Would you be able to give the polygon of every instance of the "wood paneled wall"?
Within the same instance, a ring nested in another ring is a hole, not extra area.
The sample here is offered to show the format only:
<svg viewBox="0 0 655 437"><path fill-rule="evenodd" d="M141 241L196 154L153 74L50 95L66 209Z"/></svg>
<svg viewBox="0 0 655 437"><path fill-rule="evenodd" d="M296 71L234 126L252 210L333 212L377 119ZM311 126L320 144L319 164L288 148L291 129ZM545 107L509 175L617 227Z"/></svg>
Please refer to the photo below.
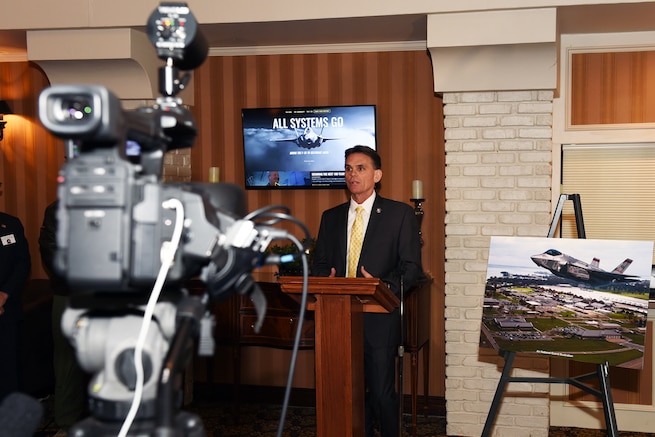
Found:
<svg viewBox="0 0 655 437"><path fill-rule="evenodd" d="M7 123L4 133L4 138L0 143L0 183L0 210L19 217L24 225L30 248L32 260L32 278L47 278L41 266L38 248L38 235L45 207L56 198L57 173L64 161L65 153L63 141L56 139L43 128L38 119L38 97L41 91L49 85L48 79L39 67L30 62L17 62L15 63L0 63L0 98L8 101L15 115L4 116Z"/></svg>
<svg viewBox="0 0 655 437"><path fill-rule="evenodd" d="M377 139L383 165L381 195L410 203L412 179L420 179L424 182L423 257L424 269L434 278L432 294L432 337L430 349L430 395L444 396L445 355L444 298L444 257L445 177L442 100L434 94L431 60L427 51L363 53L273 55L210 57L194 73L195 105L192 109L199 128L199 136L190 154L192 181L208 181L208 167L220 166L221 181L243 185L243 149L240 114L243 107L376 104L377 108ZM56 178L65 156L63 141L53 138L40 124L37 117L38 94L50 84L42 71L31 62L0 63L0 99L7 99L17 115L10 115L1 146L0 165L0 209L19 217L25 225L33 261L33 278L45 278L39 259L37 237L44 209L56 196ZM283 204L316 235L322 211L347 200L347 192L340 190L295 190L282 192L247 191L249 210L272 204ZM244 371L244 384L250 374L268 374L256 366ZM283 382L286 375L284 366L281 373ZM255 355L254 362L262 361Z"/></svg>
<svg viewBox="0 0 655 437"><path fill-rule="evenodd" d="M192 180L207 180L209 166L221 167L221 181L233 182L243 186L243 145L240 114L242 108L288 106L377 104L377 141L383 164L382 195L407 202L411 196L411 180L424 179L426 199L425 235L433 222L443 226L443 216L439 216L443 195L443 169L438 169L444 162L441 100L432 92L432 72L429 56L423 52L367 53L211 57L195 72L196 105L193 109L201 129L196 147L192 150ZM264 205L282 203L290 207L294 215L304 220L313 232L317 231L321 211L346 200L346 192L342 190L296 190L279 192L247 191L249 206L252 210ZM423 256L431 256L431 246L427 246Z"/></svg>
<svg viewBox="0 0 655 437"><path fill-rule="evenodd" d="M381 195L411 204L411 180L423 179L426 201L423 205L425 212L422 229L425 243L422 254L424 269L434 277L432 300L432 338L430 360L430 395L444 396L445 355L443 310L444 258L445 176L442 99L434 94L431 59L426 51L364 53L268 55L210 57L195 73L196 104L193 110L200 129L198 141L192 152L192 179L207 181L209 166L220 167L221 181L244 185L242 126L240 116L242 108L292 106L376 104L377 114L377 142L383 165ZM342 190L296 190L272 191L248 190L247 195L249 210L272 204L282 204L290 207L292 215L304 222L315 237L322 211L347 200L347 193Z"/></svg>
<svg viewBox="0 0 655 437"><path fill-rule="evenodd" d="M655 51L635 51L573 54L572 58L571 77L571 125L579 125L643 123L655 123L655 61Z"/></svg>

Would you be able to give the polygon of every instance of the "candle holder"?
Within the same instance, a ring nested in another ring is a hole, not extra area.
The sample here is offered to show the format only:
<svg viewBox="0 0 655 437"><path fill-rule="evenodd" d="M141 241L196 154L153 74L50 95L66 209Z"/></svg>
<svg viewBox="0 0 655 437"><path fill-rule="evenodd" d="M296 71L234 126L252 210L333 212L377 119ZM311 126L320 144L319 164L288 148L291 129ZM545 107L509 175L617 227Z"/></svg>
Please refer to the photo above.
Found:
<svg viewBox="0 0 655 437"><path fill-rule="evenodd" d="M421 246L423 246L424 242L422 235L422 230L421 230L424 213L422 206L422 202L426 201L422 198L411 198L410 201L412 201L415 205L414 209L414 213L418 223L419 227L419 234Z"/></svg>

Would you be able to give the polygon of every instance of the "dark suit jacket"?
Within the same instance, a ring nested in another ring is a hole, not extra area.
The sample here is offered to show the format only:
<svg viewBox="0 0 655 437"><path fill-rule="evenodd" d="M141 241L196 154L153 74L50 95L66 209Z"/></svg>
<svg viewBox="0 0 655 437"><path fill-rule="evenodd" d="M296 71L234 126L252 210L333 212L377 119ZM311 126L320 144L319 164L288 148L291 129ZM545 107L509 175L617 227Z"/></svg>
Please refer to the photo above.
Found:
<svg viewBox="0 0 655 437"><path fill-rule="evenodd" d="M50 284L51 288L56 295L67 296L69 292L66 286L65 279L55 271L54 264L55 254L57 250L57 243L56 239L57 231L57 213L59 201L55 200L46 207L43 220L38 239L40 255L42 264L50 280Z"/></svg>
<svg viewBox="0 0 655 437"><path fill-rule="evenodd" d="M0 246L0 291L8 294L9 296L5 305L5 313L2 317L16 321L22 316L22 307L21 292L28 279L31 268L31 260L27 241L24 234L24 229L19 219L13 216L4 213L0 213L0 237L3 243Z"/></svg>
<svg viewBox="0 0 655 437"><path fill-rule="evenodd" d="M403 275L404 290L408 291L422 275L421 258L421 248L418 222L411 207L407 204L384 198L377 195L373 205L363 244L356 276L362 276L359 267L363 266L369 273L385 282L397 296L400 292L400 279ZM314 251L312 274L316 276L329 276L331 267L336 267L336 276L343 278L346 274L347 228L349 201L328 210L323 213ZM397 338L395 334L398 329L395 321L377 314L365 314L365 335L368 341L388 340L397 345Z"/></svg>

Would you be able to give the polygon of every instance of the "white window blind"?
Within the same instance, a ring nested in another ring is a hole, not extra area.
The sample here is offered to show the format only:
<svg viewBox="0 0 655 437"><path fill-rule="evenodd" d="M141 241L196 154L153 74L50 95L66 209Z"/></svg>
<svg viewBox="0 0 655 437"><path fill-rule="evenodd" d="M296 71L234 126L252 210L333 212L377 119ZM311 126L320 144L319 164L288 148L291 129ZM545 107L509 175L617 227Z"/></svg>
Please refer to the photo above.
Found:
<svg viewBox="0 0 655 437"><path fill-rule="evenodd" d="M611 145L563 145L562 150L562 194L579 194L586 234L586 238L655 241L655 144L613 144ZM562 237L577 238L573 207L567 201L562 213Z"/></svg>

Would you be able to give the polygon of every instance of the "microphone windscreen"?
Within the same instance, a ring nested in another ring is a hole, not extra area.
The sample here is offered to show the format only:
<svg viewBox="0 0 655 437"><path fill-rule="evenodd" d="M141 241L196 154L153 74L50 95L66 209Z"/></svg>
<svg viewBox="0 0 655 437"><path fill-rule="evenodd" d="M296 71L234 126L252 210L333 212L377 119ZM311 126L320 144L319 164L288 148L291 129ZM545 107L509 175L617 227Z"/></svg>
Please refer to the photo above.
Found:
<svg viewBox="0 0 655 437"><path fill-rule="evenodd" d="M32 437L36 431L43 415L43 406L35 399L23 393L15 392L5 397L0 406L0 434L13 437Z"/></svg>

